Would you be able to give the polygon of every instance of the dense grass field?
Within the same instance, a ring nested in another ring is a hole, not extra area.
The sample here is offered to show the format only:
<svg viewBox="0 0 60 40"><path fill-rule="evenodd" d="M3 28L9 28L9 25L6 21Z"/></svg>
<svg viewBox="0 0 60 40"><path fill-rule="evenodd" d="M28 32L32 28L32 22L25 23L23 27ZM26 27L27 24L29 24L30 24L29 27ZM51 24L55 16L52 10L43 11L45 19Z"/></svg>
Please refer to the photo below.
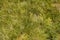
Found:
<svg viewBox="0 0 60 40"><path fill-rule="evenodd" d="M60 0L0 0L0 40L60 40L60 9L59 11L60 5L59 7L60 3Z"/></svg>

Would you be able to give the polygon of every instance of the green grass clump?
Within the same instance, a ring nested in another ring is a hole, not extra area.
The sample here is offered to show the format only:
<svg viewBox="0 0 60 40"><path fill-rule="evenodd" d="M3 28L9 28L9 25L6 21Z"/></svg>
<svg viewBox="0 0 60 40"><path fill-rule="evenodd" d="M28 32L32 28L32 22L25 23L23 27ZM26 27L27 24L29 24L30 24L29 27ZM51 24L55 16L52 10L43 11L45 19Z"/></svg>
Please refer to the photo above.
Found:
<svg viewBox="0 0 60 40"><path fill-rule="evenodd" d="M55 2L54 0L53 1L51 0L52 1L46 0L0 0L0 40L60 40L60 14L59 10L55 7L54 8L51 4ZM58 0L57 1L56 3L58 3Z"/></svg>

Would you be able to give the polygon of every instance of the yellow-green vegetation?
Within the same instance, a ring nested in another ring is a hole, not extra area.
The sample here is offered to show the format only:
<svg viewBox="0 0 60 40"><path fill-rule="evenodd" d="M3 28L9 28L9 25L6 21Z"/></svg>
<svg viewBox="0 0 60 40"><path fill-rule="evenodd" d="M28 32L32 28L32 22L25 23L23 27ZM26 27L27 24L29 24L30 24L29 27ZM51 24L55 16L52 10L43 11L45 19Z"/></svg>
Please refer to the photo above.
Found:
<svg viewBox="0 0 60 40"><path fill-rule="evenodd" d="M53 4L60 3L60 0L0 0L0 40L60 40L60 13L58 9L56 9L58 8L52 5Z"/></svg>

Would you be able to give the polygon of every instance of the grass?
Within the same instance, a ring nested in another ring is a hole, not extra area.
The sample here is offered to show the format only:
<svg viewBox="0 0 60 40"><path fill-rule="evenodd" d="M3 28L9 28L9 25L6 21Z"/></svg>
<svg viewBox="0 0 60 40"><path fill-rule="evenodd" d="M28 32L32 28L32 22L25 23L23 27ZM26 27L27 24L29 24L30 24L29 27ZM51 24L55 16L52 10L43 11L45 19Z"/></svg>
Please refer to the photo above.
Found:
<svg viewBox="0 0 60 40"><path fill-rule="evenodd" d="M60 40L60 13L56 7L53 7L55 6L52 2L54 1L42 0L0 0L0 40ZM56 2L59 3L59 1ZM52 3L53 5L53 6L51 5ZM56 5L60 6L57 4L56 4Z"/></svg>

